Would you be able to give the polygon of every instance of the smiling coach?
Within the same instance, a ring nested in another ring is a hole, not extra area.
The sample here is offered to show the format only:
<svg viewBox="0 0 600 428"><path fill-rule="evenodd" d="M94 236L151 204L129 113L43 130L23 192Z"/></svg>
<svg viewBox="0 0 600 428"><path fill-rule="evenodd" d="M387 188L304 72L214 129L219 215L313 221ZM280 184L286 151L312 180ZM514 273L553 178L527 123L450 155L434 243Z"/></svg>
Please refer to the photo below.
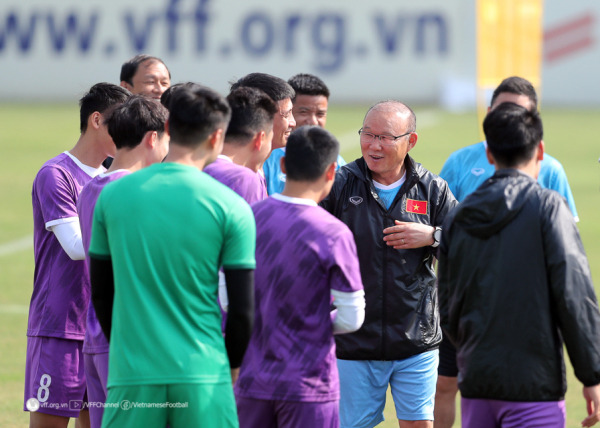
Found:
<svg viewBox="0 0 600 428"><path fill-rule="evenodd" d="M441 335L433 262L441 231L440 226L449 210L457 204L446 182L412 160L408 153L417 143L415 112L399 101L383 101L368 109L359 133L362 157L340 169L329 197L321 203L324 208L341 220L352 230L356 241L366 301L366 319L360 331L336 338L341 391L340 416L342 427L373 427L382 421L387 387L391 386L400 427L432 427L435 388L437 377L438 351Z"/></svg>

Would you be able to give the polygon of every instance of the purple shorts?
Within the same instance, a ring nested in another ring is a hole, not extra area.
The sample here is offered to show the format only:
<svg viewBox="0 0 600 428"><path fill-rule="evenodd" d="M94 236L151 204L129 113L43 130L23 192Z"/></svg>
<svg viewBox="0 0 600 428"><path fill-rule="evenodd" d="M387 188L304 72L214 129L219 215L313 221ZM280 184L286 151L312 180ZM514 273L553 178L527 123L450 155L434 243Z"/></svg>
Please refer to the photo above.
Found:
<svg viewBox="0 0 600 428"><path fill-rule="evenodd" d="M471 399L462 397L461 402L461 416L463 428L517 428L521 427L536 428L564 428L566 423L566 414L565 401L533 402L515 402L485 399Z"/></svg>
<svg viewBox="0 0 600 428"><path fill-rule="evenodd" d="M83 341L63 339L50 337L27 337L27 353L25 377L24 406L24 411L38 411L42 413L66 417L78 417L87 400L86 391L86 380L84 372L84 360L82 351Z"/></svg>
<svg viewBox="0 0 600 428"><path fill-rule="evenodd" d="M339 428L339 404L338 400L326 402L298 402L271 400L263 400L237 396L236 399L240 428L287 428L304 427Z"/></svg>
<svg viewBox="0 0 600 428"><path fill-rule="evenodd" d="M108 358L108 352L103 353L91 354L84 353L85 373L87 386L88 404L90 423L90 428L100 428L104 411L104 405L107 395Z"/></svg>

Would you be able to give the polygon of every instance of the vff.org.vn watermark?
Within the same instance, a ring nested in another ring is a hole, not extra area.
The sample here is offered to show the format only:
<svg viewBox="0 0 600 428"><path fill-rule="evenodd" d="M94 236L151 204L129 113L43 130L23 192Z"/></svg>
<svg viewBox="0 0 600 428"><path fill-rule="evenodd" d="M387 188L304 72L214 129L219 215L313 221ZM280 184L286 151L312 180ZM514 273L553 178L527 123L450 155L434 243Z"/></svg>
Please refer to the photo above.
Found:
<svg viewBox="0 0 600 428"><path fill-rule="evenodd" d="M31 398L27 400L26 405L28 411L35 412L41 409L56 409L81 410L85 410L91 408L118 408L125 410L144 408L150 409L155 408L161 409L166 408L188 408L188 402L158 402L139 402L124 400L114 403L106 402L86 402L82 400L70 400L69 403L41 402L35 398Z"/></svg>

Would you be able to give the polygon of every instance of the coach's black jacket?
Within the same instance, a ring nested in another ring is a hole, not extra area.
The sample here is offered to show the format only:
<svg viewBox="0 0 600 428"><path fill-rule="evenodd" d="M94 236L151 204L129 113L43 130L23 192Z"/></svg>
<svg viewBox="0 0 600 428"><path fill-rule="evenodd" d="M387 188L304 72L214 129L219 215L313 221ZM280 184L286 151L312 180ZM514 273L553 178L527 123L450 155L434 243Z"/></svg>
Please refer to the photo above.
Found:
<svg viewBox="0 0 600 428"><path fill-rule="evenodd" d="M439 253L439 286L442 326L457 347L460 392L464 397L513 401L556 401L563 398L566 390L565 368L563 358L563 338L578 379L587 387L600 383L600 315L584 250L572 215L564 199L557 192L541 188L533 178L515 169L504 169L497 172L462 202L446 221Z"/></svg>
<svg viewBox="0 0 600 428"><path fill-rule="evenodd" d="M358 360L395 360L402 359L436 348L441 340L441 335L434 270L432 266L436 249L429 247L406 250L397 250L385 245L383 229L394 225L394 220L422 223L440 227L446 215L456 202L445 181L416 163L407 155L405 161L406 179L388 211L376 193L365 161L361 158L339 169L330 195L320 205L346 224L353 233L356 242L366 302L366 317L361 329L353 333L336 336L337 357L341 359ZM407 199L416 201L422 214L407 211Z"/></svg>

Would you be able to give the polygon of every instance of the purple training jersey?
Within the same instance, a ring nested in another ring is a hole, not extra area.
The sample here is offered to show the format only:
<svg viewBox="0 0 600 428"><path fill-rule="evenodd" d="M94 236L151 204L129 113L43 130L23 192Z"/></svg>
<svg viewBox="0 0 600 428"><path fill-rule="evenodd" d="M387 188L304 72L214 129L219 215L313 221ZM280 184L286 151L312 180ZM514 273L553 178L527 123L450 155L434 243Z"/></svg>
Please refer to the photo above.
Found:
<svg viewBox="0 0 600 428"><path fill-rule="evenodd" d="M87 305L89 298L89 283L84 275L84 260L71 260L50 228L59 224L77 220L76 202L81 189L93 177L82 169L83 165L70 155L65 152L45 163L38 173L33 183L32 196L34 231L34 254L35 264L33 292L30 304L27 336L44 336L78 340L84 340Z"/></svg>
<svg viewBox="0 0 600 428"><path fill-rule="evenodd" d="M242 364L235 390L238 396L269 400L324 402L339 399L339 381L336 362L332 320L330 314L331 290L350 293L363 289L354 239L347 226L320 207L300 199L287 199L281 195L276 195L253 205L257 228L255 286L256 306L254 330Z"/></svg>
<svg viewBox="0 0 600 428"><path fill-rule="evenodd" d="M220 155L216 160L204 168L203 171L233 190L250 204L267 199L266 183L259 174L246 167L236 164L228 157Z"/></svg>
<svg viewBox="0 0 600 428"><path fill-rule="evenodd" d="M228 157L224 155L219 155L217 159L203 169L204 172L231 189L239 195L249 204L261 201L268 198L266 182L263 176L246 167L236 164ZM222 320L222 331L224 334L226 325L227 313L221 308ZM219 281L224 281L223 276Z"/></svg>
<svg viewBox="0 0 600 428"><path fill-rule="evenodd" d="M112 172L99 175L85 185L80 194L77 204L77 208L81 228L83 247L86 254L85 265L86 263L85 274L87 283L89 284L89 259L88 250L91 239L94 208L101 191L107 184L130 173L128 170L119 170ZM90 295L88 302L88 307L86 329L83 350L83 352L91 354L108 352L109 346L96 316Z"/></svg>

